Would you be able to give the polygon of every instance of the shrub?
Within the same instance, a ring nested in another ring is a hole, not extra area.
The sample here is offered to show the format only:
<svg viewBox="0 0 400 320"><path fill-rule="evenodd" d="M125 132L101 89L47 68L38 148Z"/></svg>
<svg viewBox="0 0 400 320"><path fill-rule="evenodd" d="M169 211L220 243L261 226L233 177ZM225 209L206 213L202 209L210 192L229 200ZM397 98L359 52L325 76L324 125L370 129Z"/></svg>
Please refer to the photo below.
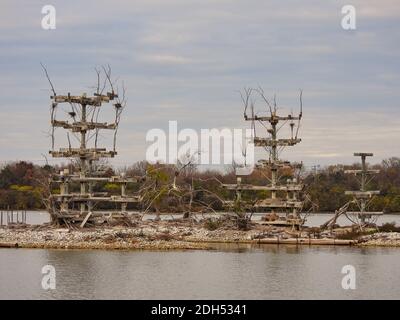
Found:
<svg viewBox="0 0 400 320"><path fill-rule="evenodd" d="M158 234L153 237L153 240L157 240L166 241L174 240L174 236L168 233L165 232L163 233Z"/></svg>
<svg viewBox="0 0 400 320"><path fill-rule="evenodd" d="M221 227L221 222L222 221L209 218L210 219L206 219L204 223L204 228L205 228L210 231L212 231L216 230Z"/></svg>
<svg viewBox="0 0 400 320"><path fill-rule="evenodd" d="M335 237L338 239L349 240L356 240L360 238L362 236L372 234L378 232L375 230L364 231L356 230L352 230L344 233L339 234Z"/></svg>
<svg viewBox="0 0 400 320"><path fill-rule="evenodd" d="M378 227L379 231L384 232L400 232L400 227L396 226L396 224L395 222L391 222L389 223L385 223Z"/></svg>

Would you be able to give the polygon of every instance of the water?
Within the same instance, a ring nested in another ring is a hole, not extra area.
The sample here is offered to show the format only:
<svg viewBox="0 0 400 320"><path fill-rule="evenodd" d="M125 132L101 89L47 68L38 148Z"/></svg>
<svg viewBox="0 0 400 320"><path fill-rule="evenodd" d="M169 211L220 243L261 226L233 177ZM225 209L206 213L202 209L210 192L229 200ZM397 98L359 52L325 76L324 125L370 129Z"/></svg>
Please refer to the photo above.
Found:
<svg viewBox="0 0 400 320"><path fill-rule="evenodd" d="M48 213L49 212L41 211L26 211L26 222L27 224L38 225L49 222L50 221L50 217ZM7 211L2 211L0 211L0 215L2 212L3 216L3 225L7 225ZM17 223L17 211L13 211L13 221ZM18 211L18 220L21 221L22 219L22 211ZM11 212L9 212L9 215L11 215Z"/></svg>
<svg viewBox="0 0 400 320"><path fill-rule="evenodd" d="M171 251L167 252L141 251L107 251L19 249L0 249L0 299L177 299L369 299L400 299L400 248L365 248L320 246L306 247L263 245L259 246L243 245L216 245L214 251ZM41 268L48 263L56 268L57 289L53 291L46 291L41 288ZM357 290L343 290L341 286L342 277L341 268L349 263L356 268ZM48 214L43 212L27 212L28 223L39 224L49 221ZM320 225L332 216L331 214L314 214L309 217L307 224L314 226ZM400 215L385 215L379 218L379 223L396 221L400 225ZM338 222L343 225L348 223L344 217Z"/></svg>
<svg viewBox="0 0 400 320"><path fill-rule="evenodd" d="M214 251L108 251L20 249L0 249L0 299L400 299L400 248L366 248L319 246L307 247L264 245L260 246L242 245L218 245ZM56 268L56 290L45 291L41 287L41 268L49 263ZM356 290L343 290L341 286L342 277L341 268L349 263L356 268Z"/></svg>
<svg viewBox="0 0 400 320"><path fill-rule="evenodd" d="M306 226L311 226L313 227L322 225L322 224L328 220L333 217L334 214L328 213L317 213L315 214L311 214L311 215L307 217ZM394 222L398 225L400 225L400 215L398 214L384 214L384 215L377 217L377 225L381 225L385 223L389 223ZM345 226L350 225L353 223L344 216L340 216L337 221L338 225Z"/></svg>
<svg viewBox="0 0 400 320"><path fill-rule="evenodd" d="M27 224L42 224L50 221L49 213L42 211L27 211ZM315 213L308 216L306 224L308 226L319 226L325 222L334 215L330 213ZM378 225L389 222L396 222L397 225L400 225L400 214L386 214L379 217L377 221ZM344 215L338 218L338 223L343 226L347 225L351 225L351 223ZM182 215L164 215L160 217L163 219L180 218ZM144 219L154 219L155 215L146 214ZM259 220L262 215L255 215L253 220ZM6 215L4 212L4 225L6 222ZM14 220L16 221L16 214L14 214L15 218Z"/></svg>

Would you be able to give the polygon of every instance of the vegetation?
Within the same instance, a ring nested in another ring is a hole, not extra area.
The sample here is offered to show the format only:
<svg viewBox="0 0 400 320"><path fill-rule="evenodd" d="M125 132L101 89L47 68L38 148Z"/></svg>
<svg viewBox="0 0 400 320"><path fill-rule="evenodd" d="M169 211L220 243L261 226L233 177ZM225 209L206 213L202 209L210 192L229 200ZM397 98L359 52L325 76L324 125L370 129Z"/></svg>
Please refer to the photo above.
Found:
<svg viewBox="0 0 400 320"><path fill-rule="evenodd" d="M379 227L379 231L382 232L400 232L400 226L396 226L396 223L394 222L390 222L392 223L387 223L381 224L383 225Z"/></svg>
<svg viewBox="0 0 400 320"><path fill-rule="evenodd" d="M350 231L348 231L337 235L336 237L337 239L350 240L357 240L362 236L369 235L378 232L376 229L366 230L368 231L363 231L359 229L353 229Z"/></svg>
<svg viewBox="0 0 400 320"><path fill-rule="evenodd" d="M200 212L205 209L217 211L224 210L220 199L228 199L233 200L234 194L220 187L220 183L236 183L233 167L225 172L213 171L198 171L194 165L150 165L143 161L124 169L126 176L143 176L147 174L147 181L143 184L148 187L148 193L144 200L143 209L153 212L187 212L189 204L192 212ZM48 193L48 178L50 173L60 171L64 166L36 165L23 161L3 165L0 169L0 209L44 209L43 197ZM349 200L343 191L358 189L358 182L355 176L344 174L343 170L358 168L358 163L351 166L335 165L323 168L317 172L308 172L302 173L306 189L314 205L314 210L320 212L332 212ZM371 211L400 212L400 158L391 158L371 167L381 170L371 182L368 187L372 190L381 190L381 195L372 199L370 207ZM268 173L255 170L251 175L244 178L242 182L258 185L264 184ZM258 197L267 195L265 191L255 192L242 192L242 200L252 202ZM111 193L119 193L118 186L111 183L96 186L95 190L104 188ZM130 192L138 192L143 186L140 182L130 187ZM115 169L107 167L107 176L115 175ZM291 172L283 173L282 179L289 177ZM79 190L79 185L71 186L72 191ZM385 228L391 228L388 224Z"/></svg>
<svg viewBox="0 0 400 320"><path fill-rule="evenodd" d="M42 196L45 192L42 182L44 181L44 177L47 177L50 173L52 169L50 166L36 166L31 163L22 161L20 162L7 164L1 168L0 175L0 208L3 209L9 208L16 209L36 209L43 208L43 198Z"/></svg>
<svg viewBox="0 0 400 320"><path fill-rule="evenodd" d="M357 179L354 175L345 174L343 169L360 169L360 164L355 164L350 166L335 165L324 168L316 173L309 173L305 178L305 183L308 187L308 191L312 200L315 204L317 208L316 210L322 212L332 212L351 199L343 193L346 190L359 190L359 183ZM390 158L377 165L371 167L380 171L371 181L368 186L368 190L381 190L380 196L374 197L371 201L369 208L372 211L382 211L389 213L400 212L400 158Z"/></svg>
<svg viewBox="0 0 400 320"><path fill-rule="evenodd" d="M221 227L222 224L220 219L215 219L209 218L204 221L204 226L207 230L212 231L216 230Z"/></svg>

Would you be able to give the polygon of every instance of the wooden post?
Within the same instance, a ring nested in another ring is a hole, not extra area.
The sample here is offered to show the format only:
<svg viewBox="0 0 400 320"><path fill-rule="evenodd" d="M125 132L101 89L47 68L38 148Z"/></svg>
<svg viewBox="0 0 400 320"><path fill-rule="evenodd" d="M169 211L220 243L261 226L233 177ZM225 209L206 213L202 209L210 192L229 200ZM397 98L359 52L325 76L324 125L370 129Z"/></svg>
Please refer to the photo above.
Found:
<svg viewBox="0 0 400 320"><path fill-rule="evenodd" d="M126 183L122 183L121 186L121 197L126 197L126 185L127 187ZM127 203L122 203L121 206L121 213L124 214L127 210Z"/></svg>

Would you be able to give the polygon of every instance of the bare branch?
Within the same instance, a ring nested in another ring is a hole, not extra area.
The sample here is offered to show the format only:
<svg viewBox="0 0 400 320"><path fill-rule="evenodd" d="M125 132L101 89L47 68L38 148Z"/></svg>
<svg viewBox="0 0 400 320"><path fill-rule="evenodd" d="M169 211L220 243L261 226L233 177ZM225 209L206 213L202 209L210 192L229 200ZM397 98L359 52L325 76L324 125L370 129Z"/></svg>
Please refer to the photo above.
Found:
<svg viewBox="0 0 400 320"><path fill-rule="evenodd" d="M302 116L303 109L302 96L303 92L300 88L300 94L299 98L300 102L300 110L299 114L297 127L295 137L295 139L297 139L299 130L300 128L300 123Z"/></svg>
<svg viewBox="0 0 400 320"><path fill-rule="evenodd" d="M41 63L40 63L45 73L47 79L50 85L54 96L56 96L56 93L53 85L48 74L47 70L43 64Z"/></svg>

